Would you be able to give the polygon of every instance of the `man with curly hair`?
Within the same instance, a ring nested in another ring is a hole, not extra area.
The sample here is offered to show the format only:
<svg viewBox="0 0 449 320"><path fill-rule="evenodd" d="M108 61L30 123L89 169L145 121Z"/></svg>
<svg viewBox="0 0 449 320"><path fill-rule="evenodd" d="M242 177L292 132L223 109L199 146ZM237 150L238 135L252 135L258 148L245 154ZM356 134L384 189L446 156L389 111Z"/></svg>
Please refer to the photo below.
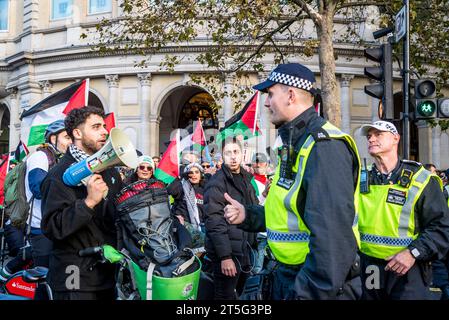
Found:
<svg viewBox="0 0 449 320"><path fill-rule="evenodd" d="M72 110L65 119L66 130L73 142L64 156L59 162L48 174L42 185L42 207L43 215L41 225L42 230L47 237L53 241L54 247L50 257L50 262L48 279L56 300L111 300L115 298L114 286L115 282L114 278L115 268L110 264L99 264L96 257L80 257L78 253L81 249L106 244L115 246L116 236L114 221L116 210L111 199L122 189L122 181L117 171L113 168L106 169L99 174L93 174L85 185L71 186L64 184L63 179L64 172L73 164L81 161L98 151L106 144L107 134L103 111L94 107L88 106L83 108ZM108 196L103 198L106 191Z"/></svg>

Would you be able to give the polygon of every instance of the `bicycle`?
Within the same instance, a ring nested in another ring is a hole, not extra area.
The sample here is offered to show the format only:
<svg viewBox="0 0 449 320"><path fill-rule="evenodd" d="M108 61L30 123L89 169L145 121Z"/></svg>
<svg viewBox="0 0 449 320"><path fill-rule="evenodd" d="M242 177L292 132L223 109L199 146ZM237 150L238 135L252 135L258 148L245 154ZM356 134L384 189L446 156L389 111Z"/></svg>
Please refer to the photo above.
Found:
<svg viewBox="0 0 449 320"><path fill-rule="evenodd" d="M119 263L119 269L117 275L116 287L118 296L117 300L188 300L197 298L201 268L201 262L198 257L189 250L190 258L186 260L182 260L171 273L172 277L164 277L157 264L151 263L147 270L143 270L139 265L132 260L125 250L119 251L111 246L107 245L101 246L91 247L80 250L78 254L82 257L98 255L98 259L97 263Z"/></svg>
<svg viewBox="0 0 449 320"><path fill-rule="evenodd" d="M47 296L49 300L53 300L53 296L52 291L47 281L48 268L38 266L33 268L19 271L11 275L3 284L1 288L0 300L33 300L35 296L36 288L43 285L46 289Z"/></svg>

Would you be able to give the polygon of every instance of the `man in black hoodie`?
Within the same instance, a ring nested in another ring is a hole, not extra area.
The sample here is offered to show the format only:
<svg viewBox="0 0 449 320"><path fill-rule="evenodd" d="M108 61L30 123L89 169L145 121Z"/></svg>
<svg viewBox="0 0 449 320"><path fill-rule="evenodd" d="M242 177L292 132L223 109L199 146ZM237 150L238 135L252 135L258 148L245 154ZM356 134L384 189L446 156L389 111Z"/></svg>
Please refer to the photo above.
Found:
<svg viewBox="0 0 449 320"><path fill-rule="evenodd" d="M52 240L54 245L50 258L48 281L54 292L54 300L110 300L115 298L114 288L115 284L114 274L116 268L110 264L98 264L98 257L91 256L79 257L79 251L84 248L106 244L115 246L116 240L116 233L114 224L115 216L115 208L112 199L120 190L122 186L121 178L116 170L112 168L105 170L99 174L93 174L86 184L73 187L65 185L62 178L67 168L95 153L105 145L107 133L103 119L104 115L103 111L93 107L85 107L81 109L72 110L65 119L65 124L68 135L72 138L73 143L60 161L48 174L41 187L43 217L41 223L42 230L46 237ZM106 191L108 197L102 199Z"/></svg>
<svg viewBox="0 0 449 320"><path fill-rule="evenodd" d="M224 217L224 208L227 204L225 197L225 192L245 205L252 205L258 203L254 188L251 184L252 175L241 167L243 155L241 145L235 138L225 140L223 144L224 165L207 183L204 196L206 237L206 254L211 258L213 265L215 292L215 299L236 299L235 290L243 285L250 268L249 252L251 243L255 235L247 232L227 223Z"/></svg>

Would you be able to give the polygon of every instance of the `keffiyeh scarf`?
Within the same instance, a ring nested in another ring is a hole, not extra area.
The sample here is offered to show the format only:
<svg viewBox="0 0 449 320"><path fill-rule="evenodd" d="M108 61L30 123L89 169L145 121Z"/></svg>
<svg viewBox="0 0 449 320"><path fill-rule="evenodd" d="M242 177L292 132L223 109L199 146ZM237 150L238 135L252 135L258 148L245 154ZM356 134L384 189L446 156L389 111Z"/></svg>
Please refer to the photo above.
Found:
<svg viewBox="0 0 449 320"><path fill-rule="evenodd" d="M69 148L69 150L71 154L77 162L83 161L84 159L88 158L88 155L82 150L77 147L73 144L71 144Z"/></svg>

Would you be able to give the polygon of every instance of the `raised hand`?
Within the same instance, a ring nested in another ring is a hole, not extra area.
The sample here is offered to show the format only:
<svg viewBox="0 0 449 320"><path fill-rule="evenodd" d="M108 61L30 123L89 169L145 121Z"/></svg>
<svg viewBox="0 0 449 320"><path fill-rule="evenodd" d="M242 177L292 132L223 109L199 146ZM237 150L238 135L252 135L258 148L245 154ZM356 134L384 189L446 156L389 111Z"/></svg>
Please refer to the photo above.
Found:
<svg viewBox="0 0 449 320"><path fill-rule="evenodd" d="M229 203L224 209L225 214L224 215L228 223L233 224L238 224L242 223L245 219L246 215L244 206L240 203L232 198L228 193L225 193L224 196L227 202Z"/></svg>

